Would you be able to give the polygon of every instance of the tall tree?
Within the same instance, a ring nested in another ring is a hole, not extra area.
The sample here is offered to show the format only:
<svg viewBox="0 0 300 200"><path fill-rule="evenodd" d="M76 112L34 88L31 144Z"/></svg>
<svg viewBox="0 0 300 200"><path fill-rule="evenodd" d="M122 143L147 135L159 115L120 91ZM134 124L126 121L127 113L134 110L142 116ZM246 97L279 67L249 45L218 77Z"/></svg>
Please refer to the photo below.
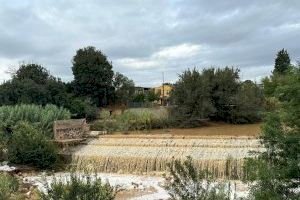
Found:
<svg viewBox="0 0 300 200"><path fill-rule="evenodd" d="M287 50L284 49L280 50L277 54L277 56L275 60L275 64L274 73L283 74L286 72L290 65L290 58L288 53Z"/></svg>
<svg viewBox="0 0 300 200"><path fill-rule="evenodd" d="M126 104L128 103L131 99L132 101L135 90L134 84L133 80L129 79L129 78L118 72L114 75L113 85L115 89L115 95L116 99L115 100L117 103Z"/></svg>
<svg viewBox="0 0 300 200"><path fill-rule="evenodd" d="M112 64L108 60L106 56L99 50L94 47L89 46L82 49L77 50L76 54L73 58L73 65L72 69L74 77L75 90L78 95L82 96L86 96L90 97L95 104L99 106L107 104L109 99L113 96L113 90L112 83L114 74L112 68Z"/></svg>
<svg viewBox="0 0 300 200"><path fill-rule="evenodd" d="M257 183L251 190L251 194L254 199L262 200L267 199L274 199L278 200L285 199L290 200L295 199L300 199L300 192L298 190L300 186L300 103L300 66L292 68L285 73L284 80L280 81L275 89L274 97L278 102L278 109L268 113L262 129L262 142L265 148L265 151L259 154L258 159L250 159L246 166L247 178L251 181L255 179Z"/></svg>

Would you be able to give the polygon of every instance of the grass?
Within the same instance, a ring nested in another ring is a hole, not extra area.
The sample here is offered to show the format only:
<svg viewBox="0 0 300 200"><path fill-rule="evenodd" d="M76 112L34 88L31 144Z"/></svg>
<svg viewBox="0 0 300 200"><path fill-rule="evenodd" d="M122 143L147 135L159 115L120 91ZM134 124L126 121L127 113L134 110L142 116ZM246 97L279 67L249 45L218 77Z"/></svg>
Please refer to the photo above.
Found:
<svg viewBox="0 0 300 200"><path fill-rule="evenodd" d="M109 115L109 111L103 109L100 114L100 119L92 124L91 129L101 131L105 130L109 132L120 131L126 132L129 131L144 130L148 130L169 127L169 114L167 108L135 108L126 110L122 113L116 113L111 116Z"/></svg>

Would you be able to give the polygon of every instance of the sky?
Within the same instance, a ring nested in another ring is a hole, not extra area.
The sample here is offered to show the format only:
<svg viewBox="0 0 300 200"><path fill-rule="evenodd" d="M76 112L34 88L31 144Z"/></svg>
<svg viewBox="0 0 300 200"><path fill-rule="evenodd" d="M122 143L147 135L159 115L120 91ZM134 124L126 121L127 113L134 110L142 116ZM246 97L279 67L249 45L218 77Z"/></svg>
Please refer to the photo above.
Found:
<svg viewBox="0 0 300 200"><path fill-rule="evenodd" d="M276 53L283 48L287 49L293 62L300 60L300 0L294 0L230 0L226 1L214 0L73 0L9 0L0 0L0 83L10 78L8 71L22 63L37 63L42 65L46 68L55 76L60 77L65 81L73 80L72 69L72 59L77 49L89 46L94 46L102 51L112 63L114 71L120 72L134 80L136 85L150 87L162 84L162 73L166 82L176 82L178 75L188 68L195 68L200 70L204 68L230 66L240 68L240 75L242 80L250 79L259 82L261 78L270 74L273 68Z"/></svg>

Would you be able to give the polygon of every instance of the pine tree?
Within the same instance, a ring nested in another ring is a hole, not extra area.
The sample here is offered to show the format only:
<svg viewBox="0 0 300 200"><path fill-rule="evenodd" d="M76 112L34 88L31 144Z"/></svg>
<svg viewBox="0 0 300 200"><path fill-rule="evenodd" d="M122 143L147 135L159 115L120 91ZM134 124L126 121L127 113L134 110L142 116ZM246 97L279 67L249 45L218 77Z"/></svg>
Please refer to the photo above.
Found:
<svg viewBox="0 0 300 200"><path fill-rule="evenodd" d="M290 58L288 53L287 50L283 49L281 50L277 53L277 56L275 60L275 68L273 73L282 74L284 74L286 72L290 65Z"/></svg>

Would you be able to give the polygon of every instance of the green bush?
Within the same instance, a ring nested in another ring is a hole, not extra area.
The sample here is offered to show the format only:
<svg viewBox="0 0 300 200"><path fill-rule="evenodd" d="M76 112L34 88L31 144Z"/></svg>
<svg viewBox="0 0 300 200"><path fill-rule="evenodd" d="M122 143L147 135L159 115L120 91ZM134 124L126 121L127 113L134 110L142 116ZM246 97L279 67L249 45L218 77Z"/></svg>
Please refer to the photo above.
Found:
<svg viewBox="0 0 300 200"><path fill-rule="evenodd" d="M171 198L169 199L178 200L230 200L229 194L225 193L225 189L224 185L220 184L214 183L207 177L208 172L199 171L194 165L190 156L184 162L178 161L180 160L175 160L171 163L169 163L169 171L170 175L166 177L166 181L165 188L168 192Z"/></svg>
<svg viewBox="0 0 300 200"><path fill-rule="evenodd" d="M21 122L13 129L13 133L9 142L7 146L8 152L8 158L11 163L20 164L25 164L32 165L36 167L42 169L51 168L57 163L58 159L58 150L54 144L48 140L46 136L43 134L42 130L38 129L31 125L27 122Z"/></svg>
<svg viewBox="0 0 300 200"><path fill-rule="evenodd" d="M3 200L16 199L15 196L18 190L19 186L19 184L16 178L6 173L0 173L0 200Z"/></svg>
<svg viewBox="0 0 300 200"><path fill-rule="evenodd" d="M71 173L70 179L66 183L62 181L55 179L51 186L47 188L47 193L40 193L40 198L43 200L91 200L89 199L98 200L112 200L115 198L116 190L108 183L103 184L100 178L95 175L94 176L86 175L82 176Z"/></svg>
<svg viewBox="0 0 300 200"><path fill-rule="evenodd" d="M54 105L47 105L44 107L36 105L30 105L20 104L22 105L8 106L0 106L0 131L2 134L6 134L10 135L14 126L21 121L26 121L30 123L36 127L42 130L48 136L53 137L53 123L55 120L70 119L71 115L69 111L65 109L58 107Z"/></svg>

